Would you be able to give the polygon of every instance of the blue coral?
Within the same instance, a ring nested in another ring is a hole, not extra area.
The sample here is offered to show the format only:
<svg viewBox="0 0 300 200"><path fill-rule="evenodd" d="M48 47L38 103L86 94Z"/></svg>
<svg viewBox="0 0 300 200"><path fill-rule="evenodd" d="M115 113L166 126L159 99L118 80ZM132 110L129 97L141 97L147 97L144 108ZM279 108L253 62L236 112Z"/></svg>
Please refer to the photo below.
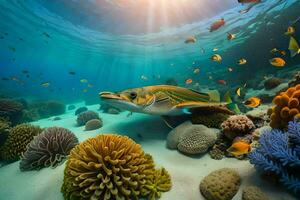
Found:
<svg viewBox="0 0 300 200"><path fill-rule="evenodd" d="M284 132L274 129L270 131L265 131L262 135L259 141L260 146L252 152L251 152L249 156L251 164L254 164L257 169L262 170L266 172L271 172L275 174L279 177L279 181L290 190L291 190L295 193L300 193L300 172L296 169L300 167L300 123L295 121L290 121L288 127L288 131Z"/></svg>

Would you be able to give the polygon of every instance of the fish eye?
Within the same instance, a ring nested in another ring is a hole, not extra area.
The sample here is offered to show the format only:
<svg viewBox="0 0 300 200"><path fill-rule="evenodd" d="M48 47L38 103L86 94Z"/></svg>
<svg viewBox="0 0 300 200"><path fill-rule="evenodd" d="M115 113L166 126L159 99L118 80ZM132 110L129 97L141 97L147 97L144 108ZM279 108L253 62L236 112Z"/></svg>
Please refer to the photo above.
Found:
<svg viewBox="0 0 300 200"><path fill-rule="evenodd" d="M137 93L135 92L130 92L129 94L131 99L133 100L134 99L137 97Z"/></svg>

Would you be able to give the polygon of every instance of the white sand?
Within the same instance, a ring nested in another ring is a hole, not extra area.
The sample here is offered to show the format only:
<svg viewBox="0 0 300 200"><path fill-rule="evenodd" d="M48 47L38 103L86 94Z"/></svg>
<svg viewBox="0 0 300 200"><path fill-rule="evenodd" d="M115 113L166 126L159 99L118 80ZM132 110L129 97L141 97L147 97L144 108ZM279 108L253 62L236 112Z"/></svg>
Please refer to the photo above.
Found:
<svg viewBox="0 0 300 200"><path fill-rule="evenodd" d="M249 185L255 185L260 187L270 198L270 200L291 200L296 199L280 189L271 185L267 182L261 180L251 164L247 161L242 161L231 158L226 158L219 161L211 159L208 154L194 158L181 154L175 150L170 150L165 147L165 139L169 129L163 122L160 117L144 115L135 113L131 116L127 117L128 112L124 112L118 115L114 115L99 113L104 122L104 127L95 131L83 131L84 127L76 127L76 118L73 110L61 116L62 120L53 122L52 118L48 119L44 119L33 123L42 127L61 126L72 130L81 141L94 136L100 133L114 133L125 134L134 139L143 146L144 151L151 154L158 166L163 166L171 173L173 186L171 191L163 194L161 200L199 200L204 199L199 192L199 184L202 178L214 170L225 167L229 167L237 169L242 178L242 184L238 194L232 199L240 200L241 196L242 188ZM11 200L64 200L60 190L63 180L63 176L64 164L54 169L46 168L39 171L20 172L19 167L19 161L0 168L0 199ZM88 106L90 110L97 110L99 106ZM142 139L136 136L139 134L142 135Z"/></svg>

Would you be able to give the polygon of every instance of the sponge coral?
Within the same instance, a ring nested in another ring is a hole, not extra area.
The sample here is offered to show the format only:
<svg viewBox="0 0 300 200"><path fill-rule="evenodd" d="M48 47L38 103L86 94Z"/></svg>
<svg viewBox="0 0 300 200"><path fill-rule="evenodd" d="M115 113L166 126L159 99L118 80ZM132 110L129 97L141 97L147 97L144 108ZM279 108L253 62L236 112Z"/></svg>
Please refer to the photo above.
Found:
<svg viewBox="0 0 300 200"><path fill-rule="evenodd" d="M93 119L100 119L99 115L97 115L99 114L93 111L86 111L84 112L83 112L79 114L78 114L77 118L77 122L78 126L82 126L86 124L89 121Z"/></svg>
<svg viewBox="0 0 300 200"><path fill-rule="evenodd" d="M20 163L20 167L21 171L40 169L44 167L55 167L63 161L67 157L73 147L74 148L78 143L78 140L72 132L67 129L59 127L52 127L46 129L40 134L33 139L29 144L26 151L23 155Z"/></svg>
<svg viewBox="0 0 300 200"><path fill-rule="evenodd" d="M33 140L34 136L35 136L41 133L43 129L40 128L40 127L28 124L20 124L10 130L8 137L1 149L1 158L5 160L10 161L18 160L22 154L26 151L26 146Z"/></svg>
<svg viewBox="0 0 300 200"><path fill-rule="evenodd" d="M164 172L157 176L152 157L144 153L140 145L136 143L128 137L124 136L109 134L95 136L85 141L76 146L71 152L65 168L64 177L64 182L61 189L65 199L82 199L121 200L138 199L144 196L158 196L159 192L168 191L171 187L170 177Z"/></svg>
<svg viewBox="0 0 300 200"><path fill-rule="evenodd" d="M288 122L294 119L294 117L299 118L300 118L300 84L299 84L294 87L291 87L284 92L283 92L276 96L273 100L273 102L275 105L273 108L268 110L268 114L269 114L271 120L270 125L272 128L283 129L287 127Z"/></svg>

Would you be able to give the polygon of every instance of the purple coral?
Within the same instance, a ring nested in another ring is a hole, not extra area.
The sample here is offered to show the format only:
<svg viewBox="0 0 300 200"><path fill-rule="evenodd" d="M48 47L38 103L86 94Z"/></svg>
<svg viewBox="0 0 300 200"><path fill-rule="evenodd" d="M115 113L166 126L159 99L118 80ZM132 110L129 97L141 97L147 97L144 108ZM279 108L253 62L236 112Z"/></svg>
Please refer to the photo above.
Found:
<svg viewBox="0 0 300 200"><path fill-rule="evenodd" d="M247 134L249 134L255 127L254 123L245 115L235 115L231 116L221 124L221 127L226 137L230 139L234 139L235 137L240 136Z"/></svg>
<svg viewBox="0 0 300 200"><path fill-rule="evenodd" d="M23 155L20 164L20 171L34 170L38 170L44 167L55 167L63 161L69 154L72 148L78 144L78 140L76 136L72 132L67 129L59 127L52 127L44 130L41 134L37 136L31 141L27 147L27 151Z"/></svg>

